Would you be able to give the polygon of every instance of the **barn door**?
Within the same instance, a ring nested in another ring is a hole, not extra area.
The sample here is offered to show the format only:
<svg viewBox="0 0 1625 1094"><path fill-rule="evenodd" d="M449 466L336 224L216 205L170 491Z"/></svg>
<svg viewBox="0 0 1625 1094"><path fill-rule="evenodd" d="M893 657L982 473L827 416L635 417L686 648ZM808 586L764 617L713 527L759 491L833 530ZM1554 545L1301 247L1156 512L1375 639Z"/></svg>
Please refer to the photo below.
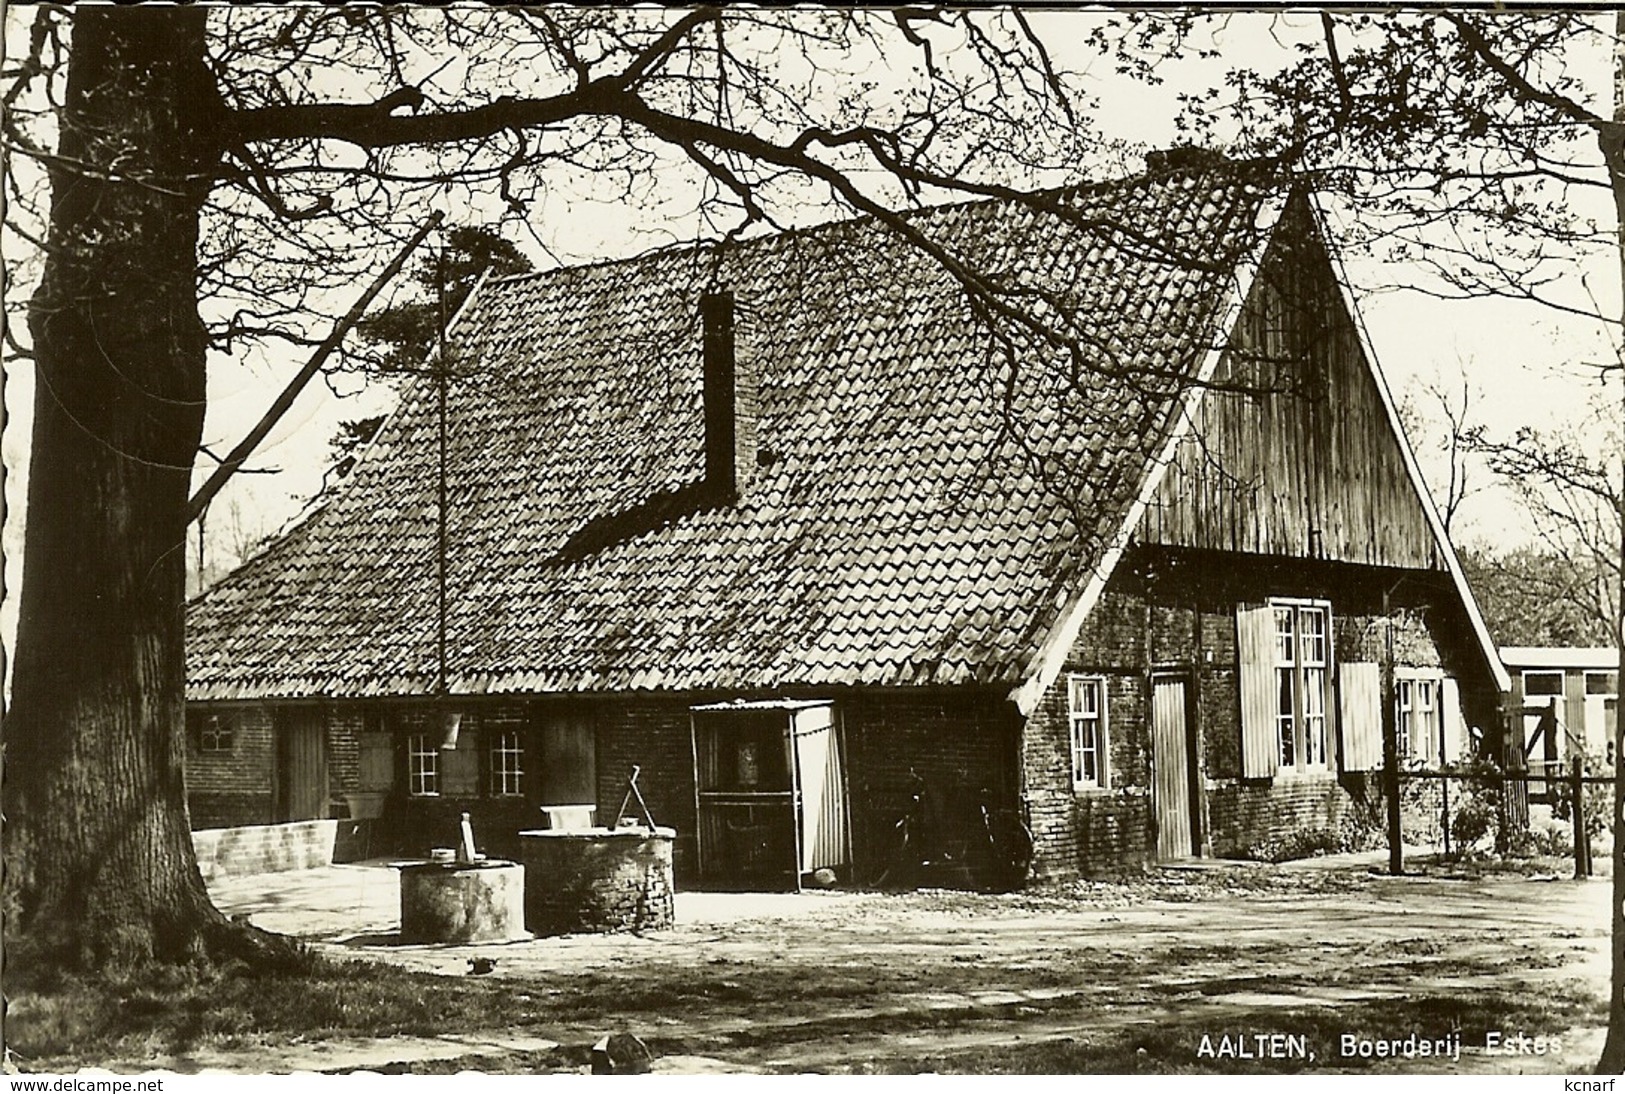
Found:
<svg viewBox="0 0 1625 1094"><path fill-rule="evenodd" d="M1173 677L1153 678L1152 740L1155 778L1155 806L1157 822L1157 856L1164 860L1188 857L1192 854L1192 815L1190 761L1187 733L1186 685L1184 679Z"/></svg>
<svg viewBox="0 0 1625 1094"><path fill-rule="evenodd" d="M277 740L277 822L286 822L325 819L328 814L329 789L322 712L312 709L295 709L279 712L276 722Z"/></svg>

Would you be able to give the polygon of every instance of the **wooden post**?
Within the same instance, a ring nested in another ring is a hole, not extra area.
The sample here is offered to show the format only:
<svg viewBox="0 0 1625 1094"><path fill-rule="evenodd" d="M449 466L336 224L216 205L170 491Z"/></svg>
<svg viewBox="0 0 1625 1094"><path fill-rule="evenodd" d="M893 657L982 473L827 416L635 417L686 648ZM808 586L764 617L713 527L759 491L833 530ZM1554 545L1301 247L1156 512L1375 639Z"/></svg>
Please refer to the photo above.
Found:
<svg viewBox="0 0 1625 1094"><path fill-rule="evenodd" d="M1585 806L1583 774L1584 770L1582 756L1576 755L1571 758L1570 793L1576 880L1588 878L1591 874L1589 842L1585 828Z"/></svg>
<svg viewBox="0 0 1625 1094"><path fill-rule="evenodd" d="M1443 849L1446 856L1451 855L1450 812L1450 796L1449 792L1450 776L1449 772L1442 772L1443 776L1441 780L1443 798L1442 817Z"/></svg>
<svg viewBox="0 0 1625 1094"><path fill-rule="evenodd" d="M1383 601L1383 609L1386 620L1385 654L1382 666L1382 717L1384 780L1387 803L1387 828L1389 851L1389 867L1391 875L1400 875L1404 873L1397 744L1397 719L1393 648L1393 621L1390 613L1389 594L1385 591Z"/></svg>

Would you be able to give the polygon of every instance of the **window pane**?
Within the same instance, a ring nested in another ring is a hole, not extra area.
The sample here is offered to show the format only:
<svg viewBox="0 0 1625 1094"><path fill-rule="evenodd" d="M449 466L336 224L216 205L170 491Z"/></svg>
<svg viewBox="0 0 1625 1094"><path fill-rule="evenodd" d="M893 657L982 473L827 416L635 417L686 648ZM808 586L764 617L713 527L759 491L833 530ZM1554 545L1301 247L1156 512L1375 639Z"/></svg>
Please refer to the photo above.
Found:
<svg viewBox="0 0 1625 1094"><path fill-rule="evenodd" d="M1288 607L1278 607L1274 609L1276 641L1276 663L1290 665L1295 661L1295 611Z"/></svg>
<svg viewBox="0 0 1625 1094"><path fill-rule="evenodd" d="M1278 668L1277 673L1277 727L1279 754L1279 762L1283 767L1296 765L1296 712L1295 687L1296 671L1290 668Z"/></svg>
<svg viewBox="0 0 1625 1094"><path fill-rule="evenodd" d="M1072 757L1072 777L1075 785L1103 785L1103 762L1104 736L1102 730L1104 698L1103 681L1097 678L1069 677L1069 709L1068 716Z"/></svg>
<svg viewBox="0 0 1625 1094"><path fill-rule="evenodd" d="M1563 682L1563 672L1527 672L1523 674L1524 689L1525 695L1562 695L1564 691Z"/></svg>
<svg viewBox="0 0 1625 1094"><path fill-rule="evenodd" d="M438 794L438 764L439 752L426 734L415 734L408 739L408 792L414 795Z"/></svg>
<svg viewBox="0 0 1625 1094"><path fill-rule="evenodd" d="M512 796L521 794L522 766L522 747L518 733L514 731L505 731L498 734L493 743L491 759L491 793L500 796Z"/></svg>
<svg viewBox="0 0 1625 1094"><path fill-rule="evenodd" d="M1586 672L1585 677L1585 693L1589 695L1617 695L1617 673L1611 672Z"/></svg>
<svg viewBox="0 0 1625 1094"><path fill-rule="evenodd" d="M1324 665L1327 663L1327 618L1325 610L1320 608L1303 608L1300 615L1302 637L1301 654L1304 664Z"/></svg>

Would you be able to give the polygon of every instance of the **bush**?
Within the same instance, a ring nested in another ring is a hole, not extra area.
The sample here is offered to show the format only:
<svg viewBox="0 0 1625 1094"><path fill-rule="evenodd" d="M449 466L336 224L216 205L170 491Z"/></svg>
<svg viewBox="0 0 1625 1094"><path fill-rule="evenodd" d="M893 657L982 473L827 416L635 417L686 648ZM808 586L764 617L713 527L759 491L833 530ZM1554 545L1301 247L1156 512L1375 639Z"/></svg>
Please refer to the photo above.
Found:
<svg viewBox="0 0 1625 1094"><path fill-rule="evenodd" d="M1250 846L1247 850L1245 857L1253 860L1277 863L1339 852L1346 849L1337 831L1329 827L1294 829L1282 836L1265 840Z"/></svg>
<svg viewBox="0 0 1625 1094"><path fill-rule="evenodd" d="M1469 794L1459 809L1453 808L1450 820L1452 836L1464 850L1477 844L1497 829L1501 820L1498 801L1489 801L1487 795L1473 795Z"/></svg>

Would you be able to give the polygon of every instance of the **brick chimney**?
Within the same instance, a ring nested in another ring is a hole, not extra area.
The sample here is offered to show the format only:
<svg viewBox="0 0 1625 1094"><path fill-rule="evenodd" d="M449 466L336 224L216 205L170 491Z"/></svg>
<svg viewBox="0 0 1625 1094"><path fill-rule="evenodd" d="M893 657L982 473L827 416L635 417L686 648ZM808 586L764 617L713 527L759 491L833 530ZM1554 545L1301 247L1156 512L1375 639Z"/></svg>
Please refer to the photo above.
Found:
<svg viewBox="0 0 1625 1094"><path fill-rule="evenodd" d="M722 501L735 501L746 491L757 466L758 426L758 378L747 353L743 359L736 353L734 297L729 290L702 294L700 305L703 332L705 483L707 493Z"/></svg>

